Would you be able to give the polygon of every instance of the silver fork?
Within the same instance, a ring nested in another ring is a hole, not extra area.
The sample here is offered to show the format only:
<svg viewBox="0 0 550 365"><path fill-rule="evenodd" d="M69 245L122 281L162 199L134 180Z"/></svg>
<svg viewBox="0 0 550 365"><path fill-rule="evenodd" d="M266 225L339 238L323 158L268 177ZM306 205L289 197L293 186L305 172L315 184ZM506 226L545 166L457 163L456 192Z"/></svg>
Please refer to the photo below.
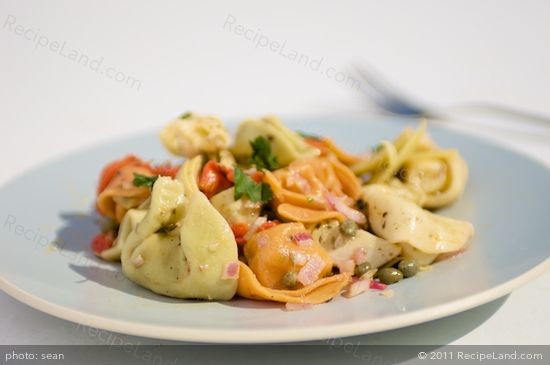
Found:
<svg viewBox="0 0 550 365"><path fill-rule="evenodd" d="M393 114L412 117L425 117L434 120L445 121L452 120L456 113L479 113L488 112L508 118L512 117L515 122L528 122L534 125L550 128L550 117L493 103L476 102L459 104L446 108L441 108L433 107L413 99L407 96L396 87L390 84L379 72L375 71L372 67L365 64L360 65L354 65L353 69L362 82L360 88L363 93L380 108L385 111Z"/></svg>

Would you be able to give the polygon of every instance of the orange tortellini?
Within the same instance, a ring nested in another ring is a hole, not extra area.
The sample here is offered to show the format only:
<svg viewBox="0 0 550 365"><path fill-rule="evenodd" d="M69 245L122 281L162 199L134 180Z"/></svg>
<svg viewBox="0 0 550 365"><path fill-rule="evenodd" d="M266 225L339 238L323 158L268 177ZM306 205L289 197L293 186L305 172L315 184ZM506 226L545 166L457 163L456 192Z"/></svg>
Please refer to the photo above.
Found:
<svg viewBox="0 0 550 365"><path fill-rule="evenodd" d="M333 263L330 256L310 234L301 223L285 223L257 233L249 240L244 249L244 253L248 266L242 263L238 292L241 296L254 299L264 299L285 302L314 304L326 301L336 296L349 281L349 274L331 275Z"/></svg>
<svg viewBox="0 0 550 365"><path fill-rule="evenodd" d="M150 189L146 187L138 187L133 185L134 174L138 174L146 176L152 176L151 169L139 163L132 163L121 168L108 184L104 190L97 196L96 204L98 211L104 216L112 219L120 223L127 212L129 210L137 207L150 197Z"/></svg>
<svg viewBox="0 0 550 365"><path fill-rule="evenodd" d="M343 220L347 217L332 205L331 200L337 200L347 207L352 206L360 194L360 183L351 170L334 158L326 157L320 157L309 159L297 160L291 163L288 167L271 172L266 172L264 180L271 188L274 194L274 203L278 215L290 221L297 221L305 223L315 223L332 219Z"/></svg>

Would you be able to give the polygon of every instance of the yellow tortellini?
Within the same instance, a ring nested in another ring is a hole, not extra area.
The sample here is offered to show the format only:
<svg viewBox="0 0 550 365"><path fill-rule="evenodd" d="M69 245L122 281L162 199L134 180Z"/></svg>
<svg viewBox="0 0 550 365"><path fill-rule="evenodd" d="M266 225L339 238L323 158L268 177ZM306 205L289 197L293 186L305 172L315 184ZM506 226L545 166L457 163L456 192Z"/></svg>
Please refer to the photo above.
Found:
<svg viewBox="0 0 550 365"><path fill-rule="evenodd" d="M119 229L117 238L114 243L113 247L103 251L98 255L105 260L112 261L120 261L122 252L122 248L123 244L127 241L128 237L133 231L137 224L142 221L148 211L145 209L132 209L127 212L122 221Z"/></svg>
<svg viewBox="0 0 550 365"><path fill-rule="evenodd" d="M377 184L364 186L362 198L368 205L368 215L369 227L375 234L391 243L406 243L426 254L437 254L460 251L464 247L474 232L473 225L468 222L444 217L423 209L414 203L400 196L388 186Z"/></svg>
<svg viewBox="0 0 550 365"><path fill-rule="evenodd" d="M402 169L404 172L402 177L405 184L410 190L424 193L425 197L422 206L429 209L442 207L452 203L458 199L462 194L465 188L468 177L468 171L467 164L457 151L453 150L429 153L414 155L403 165Z"/></svg>
<svg viewBox="0 0 550 365"><path fill-rule="evenodd" d="M161 133L160 138L166 148L172 153L176 155L191 158L201 154L213 154L228 148L230 141L230 137L222 122L218 117L212 116L205 116L192 113L188 113L182 117L175 119L166 126Z"/></svg>
<svg viewBox="0 0 550 365"><path fill-rule="evenodd" d="M309 158L315 157L320 155L320 151L305 142L302 137L287 127L275 116L269 116L259 119L248 119L241 123L236 133L235 142L232 152L238 158L250 157L252 153L250 142L260 136L267 138L271 143L271 147L273 155L277 156L278 161L281 166L285 166L298 159Z"/></svg>
<svg viewBox="0 0 550 365"><path fill-rule="evenodd" d="M120 227L120 235L116 246L121 252L122 271L132 281L157 293L178 298L194 298L212 300L229 300L236 294L238 276L226 276L227 267L238 265L238 254L235 239L228 224L223 218L211 205L206 197L199 190L192 192L188 197L184 193L184 185L180 182L167 177L161 177L154 183L149 209L145 211L134 210L130 211Z"/></svg>
<svg viewBox="0 0 550 365"><path fill-rule="evenodd" d="M184 194L188 196L193 193L199 190L197 180L201 170L203 162L203 156L197 156L192 159L185 161L185 162L178 172L176 179L183 184L184 190Z"/></svg>
<svg viewBox="0 0 550 365"><path fill-rule="evenodd" d="M367 184L386 184L398 190L402 196L414 201L424 208L433 209L442 207L451 204L461 196L465 188L468 178L468 171L467 164L457 151L441 149L434 143L425 130L427 125L423 123L416 131L404 130L393 142L387 141L382 141L376 151L367 158L352 165L351 169L358 175L368 176L366 180Z"/></svg>

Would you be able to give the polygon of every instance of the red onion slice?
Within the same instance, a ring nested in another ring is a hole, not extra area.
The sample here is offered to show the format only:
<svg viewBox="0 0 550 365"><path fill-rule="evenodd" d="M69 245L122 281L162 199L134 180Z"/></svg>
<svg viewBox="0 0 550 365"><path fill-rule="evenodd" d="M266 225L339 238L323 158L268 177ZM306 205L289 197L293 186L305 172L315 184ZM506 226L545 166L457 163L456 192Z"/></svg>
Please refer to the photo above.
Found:
<svg viewBox="0 0 550 365"><path fill-rule="evenodd" d="M296 242L296 244L302 247L308 247L312 245L313 243L313 239L312 235L308 232L300 232L292 235L292 239Z"/></svg>
<svg viewBox="0 0 550 365"><path fill-rule="evenodd" d="M300 270L297 276L297 280L302 284L306 286L311 284L317 280L324 266L324 261L318 256L316 255L311 257L308 261Z"/></svg>
<svg viewBox="0 0 550 365"><path fill-rule="evenodd" d="M387 285L375 280L371 280L370 283L370 289L379 290L385 290L387 287Z"/></svg>
<svg viewBox="0 0 550 365"><path fill-rule="evenodd" d="M335 210L343 214L347 218L354 221L359 224L366 224L366 218L364 214L359 211L352 208L346 205L342 200L342 199L337 197L330 193L331 192L326 191L324 195L330 207Z"/></svg>
<svg viewBox="0 0 550 365"><path fill-rule="evenodd" d="M225 265L222 276L222 279L237 279L239 275L239 269L240 267L238 262L230 262Z"/></svg>
<svg viewBox="0 0 550 365"><path fill-rule="evenodd" d="M350 298L356 296L368 290L370 287L371 280L356 280L358 281L354 281L349 287L348 290L343 293L343 297Z"/></svg>

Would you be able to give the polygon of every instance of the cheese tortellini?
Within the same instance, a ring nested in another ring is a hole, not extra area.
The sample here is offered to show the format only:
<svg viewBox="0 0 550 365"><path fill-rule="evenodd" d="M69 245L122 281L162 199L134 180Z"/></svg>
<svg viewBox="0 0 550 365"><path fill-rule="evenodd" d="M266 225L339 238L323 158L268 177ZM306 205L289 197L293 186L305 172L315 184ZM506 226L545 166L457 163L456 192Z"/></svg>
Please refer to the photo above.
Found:
<svg viewBox="0 0 550 365"><path fill-rule="evenodd" d="M218 117L187 113L167 124L161 133L161 141L170 152L185 159L173 167L169 162L154 166L134 156L114 161L103 168L98 185L97 209L106 221L101 231L92 241L92 250L104 260L120 261L124 275L133 282L158 294L184 299L229 300L235 296L286 303L289 310L326 302L340 295L351 297L369 290L385 290L385 286L415 275L424 266L463 252L475 229L470 223L437 215L429 210L445 206L457 200L464 191L468 177L468 168L458 151L441 149L428 136L425 122L416 130L405 130L393 141L384 140L371 152L351 154L340 148L329 137L300 134L287 127L276 116L248 119L238 125L234 144L230 147L230 136Z"/></svg>
<svg viewBox="0 0 550 365"><path fill-rule="evenodd" d="M170 122L161 133L160 138L166 148L173 154L189 158L195 157L200 154L214 154L221 150L227 149L229 145L230 139L229 135L220 119L214 116L204 116L193 113L189 113Z"/></svg>
<svg viewBox="0 0 550 365"><path fill-rule="evenodd" d="M320 150L306 143L302 137L287 127L275 116L268 116L258 119L248 119L241 123L236 133L235 142L232 151L237 158L250 157L252 154L251 142L261 135L271 142L271 148L278 161L281 166L285 166L296 160L315 157L320 155Z"/></svg>
<svg viewBox="0 0 550 365"><path fill-rule="evenodd" d="M363 199L368 205L368 219L371 230L378 236L392 243L405 243L426 254L439 254L459 251L464 247L474 232L473 225L467 222L440 216L423 209L412 202L398 195L389 187L383 185L375 184L363 188Z"/></svg>
<svg viewBox="0 0 550 365"><path fill-rule="evenodd" d="M178 298L194 298L212 300L230 300L237 290L237 277L233 275L226 276L227 267L238 265L237 246L229 225L211 205L206 197L198 190L185 197L183 183L166 177L161 177L154 183L150 205L147 211L130 211L122 224L117 244L112 250L120 251L123 272L132 281L157 293Z"/></svg>
<svg viewBox="0 0 550 365"><path fill-rule="evenodd" d="M397 189L402 196L406 195L422 207L430 209L434 209L446 206L458 200L464 191L468 177L468 169L465 161L456 150L447 150L439 148L426 132L426 124L424 123L415 131L405 130L392 142L383 140L370 157L352 165L351 169L358 175L368 176L366 184L385 184Z"/></svg>

